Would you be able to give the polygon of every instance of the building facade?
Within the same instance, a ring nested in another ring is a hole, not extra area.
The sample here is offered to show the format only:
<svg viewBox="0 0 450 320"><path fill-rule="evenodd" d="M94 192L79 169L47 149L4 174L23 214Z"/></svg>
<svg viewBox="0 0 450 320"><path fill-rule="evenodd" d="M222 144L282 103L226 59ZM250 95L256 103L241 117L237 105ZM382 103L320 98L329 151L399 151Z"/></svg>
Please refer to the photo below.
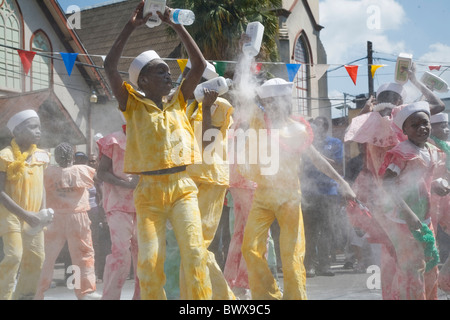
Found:
<svg viewBox="0 0 450 320"><path fill-rule="evenodd" d="M41 147L51 149L61 142L66 141L76 146L79 150L89 152L91 145L91 127L90 123L91 105L91 96L93 91L108 94L105 83L95 68L86 66L93 65L76 34L72 29L56 0L0 0L0 142L2 146L8 145L11 137L6 125L10 116L24 109L35 109L41 117L42 129ZM62 58L61 53L78 53L79 55L70 75ZM27 73L24 62L19 54L20 50L29 53L35 53L34 57L27 58L31 63L31 67Z"/></svg>

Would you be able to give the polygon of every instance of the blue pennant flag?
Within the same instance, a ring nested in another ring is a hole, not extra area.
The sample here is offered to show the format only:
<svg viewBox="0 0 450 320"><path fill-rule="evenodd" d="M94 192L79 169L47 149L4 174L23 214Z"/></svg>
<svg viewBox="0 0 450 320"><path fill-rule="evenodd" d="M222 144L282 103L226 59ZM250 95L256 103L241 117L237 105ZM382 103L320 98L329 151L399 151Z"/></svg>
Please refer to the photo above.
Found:
<svg viewBox="0 0 450 320"><path fill-rule="evenodd" d="M70 77L76 60L78 55L78 53L68 53L60 52L60 54L63 60L66 67L68 73Z"/></svg>
<svg viewBox="0 0 450 320"><path fill-rule="evenodd" d="M301 64L286 64L287 71L288 73L290 83L291 82L293 82L297 74L299 69L301 66Z"/></svg>

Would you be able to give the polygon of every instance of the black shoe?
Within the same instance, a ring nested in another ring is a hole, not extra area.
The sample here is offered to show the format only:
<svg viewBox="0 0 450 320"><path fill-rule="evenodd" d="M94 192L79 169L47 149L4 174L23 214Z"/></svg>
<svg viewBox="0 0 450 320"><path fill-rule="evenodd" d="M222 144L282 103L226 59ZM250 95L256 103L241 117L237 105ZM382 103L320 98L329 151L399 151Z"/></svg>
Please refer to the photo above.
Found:
<svg viewBox="0 0 450 320"><path fill-rule="evenodd" d="M314 268L311 268L307 270L306 273L306 277L308 278L312 278L316 276L316 272Z"/></svg>
<svg viewBox="0 0 450 320"><path fill-rule="evenodd" d="M317 269L316 271L316 275L321 276L335 276L335 274L330 268L327 268L323 269Z"/></svg>

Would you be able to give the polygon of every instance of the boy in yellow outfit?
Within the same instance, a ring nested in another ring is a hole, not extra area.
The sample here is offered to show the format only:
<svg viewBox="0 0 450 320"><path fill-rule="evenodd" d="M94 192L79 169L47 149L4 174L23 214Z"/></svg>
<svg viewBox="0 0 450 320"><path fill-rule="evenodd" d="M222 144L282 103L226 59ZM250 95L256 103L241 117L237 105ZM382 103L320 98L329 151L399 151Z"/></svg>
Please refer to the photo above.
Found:
<svg viewBox="0 0 450 320"><path fill-rule="evenodd" d="M201 220L197 197L198 189L186 171L187 166L201 160L199 152L194 152L196 147L193 130L186 116L186 97L191 96L201 78L206 66L206 62L200 50L184 27L171 22L169 17L172 10L167 7L164 13L157 12L161 20L172 27L176 32L184 45L192 63L192 69L168 102L164 101L172 89L172 82L168 65L153 51L147 51L138 56L132 63L129 70L130 82L143 93L138 92L129 84L123 81L117 67L126 42L133 31L138 27L144 25L151 15L143 16L143 9L145 1L141 1L116 41L105 60L105 69L113 91L127 122L127 145L124 163L124 172L141 176L134 193L137 218L139 252L137 272L141 287L141 299L167 299L163 286L165 282L164 263L166 240L166 222L170 221L178 242L187 290L187 300L211 299L211 285L206 265L207 255L202 233Z"/></svg>
<svg viewBox="0 0 450 320"><path fill-rule="evenodd" d="M198 133L202 133L202 144L204 157L201 164L195 164L188 166L187 171L198 187L198 199L202 222L202 230L206 248L208 248L214 239L222 214L225 197L229 184L229 166L227 160L227 147L228 139L227 132L232 122L231 116L234 109L226 99L219 97L217 92L205 89L205 96L202 102L193 101L187 109L187 115L197 137ZM207 262L212 288L212 300L234 300L235 298L216 260L214 253L208 250L208 257ZM210 80L219 76L212 64L208 63L203 75L203 80ZM185 298L184 278L180 276L180 291L181 299ZM190 60L187 65L186 70L190 69Z"/></svg>
<svg viewBox="0 0 450 320"><path fill-rule="evenodd" d="M268 81L258 88L257 92L262 106L256 110L250 126L252 130L256 130L260 140L252 146L258 145L257 154L261 157L263 149L267 148L272 156L279 155L278 170L263 170L265 166L261 165L261 159L255 164L249 163L250 170L241 172L257 184L252 206L245 229L242 250L248 269L249 282L253 300L281 299L292 300L307 299L306 290L306 272L303 263L305 252L305 243L301 205L300 183L297 172L302 152L307 154L318 169L339 183L344 197L355 198L355 195L348 184L318 152L311 144L313 139L312 131L307 121L301 118L296 119L291 115L292 83L276 78ZM280 226L280 251L283 269L284 293L281 293L265 258L268 229L276 218ZM261 135L264 131L270 135L269 144L261 141Z"/></svg>
<svg viewBox="0 0 450 320"><path fill-rule="evenodd" d="M44 233L41 231L34 235L27 233L24 229L25 223L33 228L38 226L41 222L36 213L45 208L44 169L48 166L50 158L48 153L36 147L41 135L39 118L35 110L26 110L16 114L8 121L7 126L14 136L11 145L0 151L0 235L3 239L5 256L0 265L0 300L19 299L32 299L35 294L44 258ZM15 290L14 286L19 268L20 272Z"/></svg>

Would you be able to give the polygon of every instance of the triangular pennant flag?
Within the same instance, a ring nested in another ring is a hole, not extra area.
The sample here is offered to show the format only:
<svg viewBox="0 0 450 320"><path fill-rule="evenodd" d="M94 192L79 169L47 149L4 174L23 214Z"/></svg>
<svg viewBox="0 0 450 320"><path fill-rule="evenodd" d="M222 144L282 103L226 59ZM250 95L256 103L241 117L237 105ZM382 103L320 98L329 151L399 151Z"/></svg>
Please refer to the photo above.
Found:
<svg viewBox="0 0 450 320"><path fill-rule="evenodd" d="M78 53L68 53L60 52L60 54L63 60L66 67L68 73L70 77L76 60L78 55Z"/></svg>
<svg viewBox="0 0 450 320"><path fill-rule="evenodd" d="M183 73L186 67L188 60L189 59L177 59L177 62L180 68L181 72L182 73Z"/></svg>
<svg viewBox="0 0 450 320"><path fill-rule="evenodd" d="M323 76L327 71L329 67L329 65L327 64L318 64L313 67L315 67L316 79L318 80L322 78Z"/></svg>
<svg viewBox="0 0 450 320"><path fill-rule="evenodd" d="M354 84L356 85L358 69L359 66L355 65L346 65L345 67Z"/></svg>
<svg viewBox="0 0 450 320"><path fill-rule="evenodd" d="M17 50L21 60L24 70L25 74L28 75L30 69L35 55L36 55L36 52L28 51L26 51L18 49L19 50Z"/></svg>
<svg viewBox="0 0 450 320"><path fill-rule="evenodd" d="M434 66L429 66L429 70L431 71L436 70L436 71L440 71L440 70L442 66L438 65L432 65Z"/></svg>
<svg viewBox="0 0 450 320"><path fill-rule="evenodd" d="M374 78L375 74L376 71L380 68L386 66L384 65L371 65L371 70L372 78Z"/></svg>
<svg viewBox="0 0 450 320"><path fill-rule="evenodd" d="M215 65L216 71L219 75L220 76L224 76L227 67L227 63L225 62L221 62L217 61L212 63Z"/></svg>
<svg viewBox="0 0 450 320"><path fill-rule="evenodd" d="M299 69L301 66L301 64L286 64L286 66L288 74L289 80L290 82L294 81L295 78L297 74Z"/></svg>
<svg viewBox="0 0 450 320"><path fill-rule="evenodd" d="M261 72L262 66L264 64L260 63L253 63L251 69L251 71L252 73L257 75L258 74Z"/></svg>

